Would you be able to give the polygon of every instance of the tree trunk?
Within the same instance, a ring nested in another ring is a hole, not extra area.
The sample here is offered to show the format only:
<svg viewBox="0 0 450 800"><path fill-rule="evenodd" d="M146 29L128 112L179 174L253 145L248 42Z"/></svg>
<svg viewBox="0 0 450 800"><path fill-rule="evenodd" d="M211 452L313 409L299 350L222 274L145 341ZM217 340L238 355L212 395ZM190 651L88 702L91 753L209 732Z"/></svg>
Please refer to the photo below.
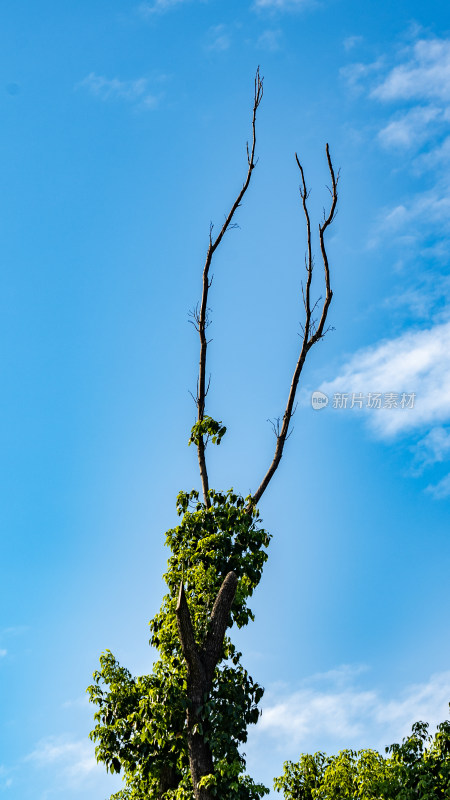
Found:
<svg viewBox="0 0 450 800"><path fill-rule="evenodd" d="M163 767L160 775L159 784L159 800L164 800L165 793L170 789L174 789L178 787L180 780L180 776L172 765L167 765Z"/></svg>
<svg viewBox="0 0 450 800"><path fill-rule="evenodd" d="M210 790L199 786L200 779L214 773L214 765L211 749L205 738L208 723L202 717L201 711L210 694L215 669L221 657L226 629L230 621L230 613L238 582L237 575L231 570L226 576L217 595L211 615L204 646L200 649L196 644L190 613L182 583L180 587L178 601L176 610L178 629L184 657L187 664L187 685L188 707L187 715L188 737L188 749L191 775L195 800L214 800Z"/></svg>
<svg viewBox="0 0 450 800"><path fill-rule="evenodd" d="M213 773L213 760L211 750L205 739L204 721L199 720L198 713L201 709L204 701L209 695L210 687L204 686L200 696L196 690L192 687L188 686L188 697L190 706L187 713L188 735L188 747L190 768L195 800L212 800L212 796L209 790L198 785L202 777ZM198 724L202 725L200 733L196 727Z"/></svg>

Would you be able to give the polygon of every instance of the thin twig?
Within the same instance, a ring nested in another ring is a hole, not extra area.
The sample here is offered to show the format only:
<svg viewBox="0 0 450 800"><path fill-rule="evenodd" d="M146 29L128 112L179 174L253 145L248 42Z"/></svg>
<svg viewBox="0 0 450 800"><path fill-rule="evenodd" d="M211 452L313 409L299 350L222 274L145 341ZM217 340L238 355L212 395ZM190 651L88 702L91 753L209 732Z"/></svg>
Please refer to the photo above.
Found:
<svg viewBox="0 0 450 800"><path fill-rule="evenodd" d="M247 142L247 150L248 172L244 183L216 238L212 238L213 224L210 224L209 235L209 245L203 272L203 282L202 295L198 319L198 328L200 340L199 376L197 398L197 422L204 420L205 408L206 390L205 386L207 346L208 344L205 333L207 325L207 312L208 292L210 287L209 272L213 256L220 244L225 234L232 226L233 217L243 198L248 188L253 170L256 165L254 157L256 144L256 114L263 96L263 82L258 67L255 77L252 122L252 144L250 152ZM209 485L205 454L205 442L201 433L198 437L197 452L204 500L206 507L210 507L209 490Z"/></svg>
<svg viewBox="0 0 450 800"><path fill-rule="evenodd" d="M285 443L289 435L289 427L294 411L294 403L299 380L307 354L311 347L325 335L324 328L333 293L330 284L330 277L329 264L325 246L324 236L327 229L332 222L336 212L337 196L337 185L339 178L339 173L335 175L329 151L329 147L326 143L326 155L332 184L331 195L331 206L328 215L324 215L323 223L319 227L319 238L324 270L326 293L323 303L321 317L317 326L312 314L317 305L318 300L311 310L310 294L314 261L313 263L310 219L307 204L309 193L306 186L303 168L296 153L295 156L301 177L300 193L306 222L307 236L307 257L306 261L307 277L304 293L302 288L305 311L305 321L302 327L303 332L301 348L292 379L285 411L283 417L281 427L277 436L274 457L260 485L252 497L251 502L253 506L257 505L278 467L282 456Z"/></svg>

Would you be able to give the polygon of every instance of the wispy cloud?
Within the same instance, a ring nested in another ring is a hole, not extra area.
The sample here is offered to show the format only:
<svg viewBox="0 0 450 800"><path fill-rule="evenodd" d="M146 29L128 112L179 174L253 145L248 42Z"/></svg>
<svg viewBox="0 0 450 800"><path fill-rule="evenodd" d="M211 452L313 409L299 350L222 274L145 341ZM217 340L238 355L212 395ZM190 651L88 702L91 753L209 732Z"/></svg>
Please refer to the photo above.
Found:
<svg viewBox="0 0 450 800"><path fill-rule="evenodd" d="M64 701L62 704L62 708L90 708L89 703L90 703L88 695L86 693L75 699Z"/></svg>
<svg viewBox="0 0 450 800"><path fill-rule="evenodd" d="M255 0L253 6L254 9L259 10L263 10L296 11L308 6L315 4L316 0Z"/></svg>
<svg viewBox="0 0 450 800"><path fill-rule="evenodd" d="M396 157L394 169L408 171L412 177L426 177L426 190L422 179L416 192L410 188L404 199L384 211L382 217L372 233L368 246L378 246L389 235L392 251L396 248L398 252L398 263L408 268L408 285L403 299L410 298L410 311L422 316L446 301L449 295L448 276L448 250L450 239L450 64L450 38L425 37L420 29L413 31L415 41L403 44L373 63L348 65L342 72L352 90L362 91L387 114L376 137L385 150L394 150ZM437 289L442 292L441 303L436 303Z"/></svg>
<svg viewBox="0 0 450 800"><path fill-rule="evenodd" d="M267 29L260 34L256 42L256 47L270 52L277 52L281 47L281 43L282 33L281 29Z"/></svg>
<svg viewBox="0 0 450 800"><path fill-rule="evenodd" d="M207 35L207 42L206 49L211 51L220 52L224 52L230 48L232 40L231 33L228 27L224 24L219 24L209 28Z"/></svg>
<svg viewBox="0 0 450 800"><path fill-rule="evenodd" d="M381 56L374 62L349 64L340 71L352 91L365 91L368 97L388 107L394 103L396 107L394 114L379 132L379 141L386 147L413 149L420 149L427 141L430 146L439 147L439 138L446 134L450 120L448 104L450 97L450 39L438 38L425 38L421 37L415 43L400 47L394 54ZM399 104L405 107L399 110ZM432 167L431 160L427 166ZM397 62L392 66L392 61Z"/></svg>
<svg viewBox="0 0 450 800"><path fill-rule="evenodd" d="M350 35L345 38L343 42L344 50L349 51L360 45L364 40L361 35Z"/></svg>
<svg viewBox="0 0 450 800"><path fill-rule="evenodd" d="M422 468L446 460L450 455L450 429L439 426L431 429L426 436L419 440L414 449L416 460Z"/></svg>
<svg viewBox="0 0 450 800"><path fill-rule="evenodd" d="M409 231L416 239L425 232L427 233L438 224L440 235L444 232L450 232L450 199L449 188L446 182L442 181L429 190L416 194L412 199L386 210L379 226L382 232L386 231L407 233Z"/></svg>
<svg viewBox="0 0 450 800"><path fill-rule="evenodd" d="M450 496L450 472L435 485L429 485L426 490L428 492L437 500L444 499Z"/></svg>
<svg viewBox="0 0 450 800"><path fill-rule="evenodd" d="M118 791L121 781L120 776L106 776L104 765L98 763L95 756L95 746L86 735L81 738L69 734L48 736L39 740L31 751L5 770L9 775L31 774L30 780L34 783L35 795L43 798L52 797L62 797L73 792L78 796L84 795L103 797L110 794L112 790Z"/></svg>
<svg viewBox="0 0 450 800"><path fill-rule="evenodd" d="M389 341L383 341L354 355L343 368L337 378L322 388L324 392L415 392L415 406L405 414L383 408L366 412L367 423L380 438L388 439L396 436L421 433L423 437L416 451L412 473L417 475L428 465L450 456L444 445L442 426L450 422L450 366L446 354L450 345L449 315L445 305L450 295L450 283L448 273L448 248L450 240L450 52L450 38L426 37L419 28L408 33L409 40L370 62L349 64L341 72L351 91L364 92L373 103L377 103L384 120L375 136L384 149L397 151L393 169L409 170L412 178L426 174L426 189L423 179L415 192L408 185L408 193L396 203L384 209L372 231L368 247L378 246L389 237L391 254L395 252L393 276L398 285L385 303L400 313L408 313L409 331ZM448 494L448 482L445 477L440 483L428 488L435 498ZM411 329L413 318L427 321L427 328Z"/></svg>
<svg viewBox="0 0 450 800"><path fill-rule="evenodd" d="M448 356L450 349L450 322L444 322L423 330L409 331L394 339L383 341L374 346L360 350L344 366L336 378L323 384L320 389L328 395L335 393L403 392L416 393L414 408L407 409L395 408L366 409L366 418L372 430L381 438L390 438L403 434L418 431L450 421L450 362Z"/></svg>
<svg viewBox="0 0 450 800"><path fill-rule="evenodd" d="M399 289L386 299L384 304L392 311L404 310L414 318L429 321L438 319L448 306L448 301L450 297L450 275L439 275L437 271L430 269L416 279L413 286ZM432 243L416 249L416 256L422 260L433 259L437 262L446 263L448 251L447 243L443 240ZM401 259L398 264L399 271L404 272Z"/></svg>
<svg viewBox="0 0 450 800"><path fill-rule="evenodd" d="M393 56L385 55L373 62L348 64L340 72L351 89L366 92L369 97L388 106L394 104L398 107L395 115L383 128L379 135L383 145L397 147L419 147L430 137L434 139L445 130L445 122L449 123L448 101L450 97L450 39L423 37L406 47L402 46ZM399 104L406 106L406 110L398 111ZM397 63L392 66L392 57Z"/></svg>
<svg viewBox="0 0 450 800"><path fill-rule="evenodd" d="M190 1L188 0L155 0L152 2L142 2L137 7L137 12L142 18L147 19L157 15L163 14L178 6Z"/></svg>
<svg viewBox="0 0 450 800"><path fill-rule="evenodd" d="M0 631L0 641L4 644L3 640L18 637L24 634L28 631L28 626L10 626L1 630ZM0 649L0 659L5 658L11 650L9 650L3 646Z"/></svg>
<svg viewBox="0 0 450 800"><path fill-rule="evenodd" d="M344 747L373 747L381 749L394 741L398 741L409 732L413 721L422 720L434 726L448 716L448 705L450 697L450 671L435 674L425 683L407 686L397 697L387 697L376 688L361 688L358 684L358 671L353 674L346 667L323 676L313 676L294 691L278 687L268 691L259 725L259 736L269 737L278 749L298 753L312 748L337 749Z"/></svg>
<svg viewBox="0 0 450 800"><path fill-rule="evenodd" d="M372 97L385 101L420 99L433 100L437 99L447 102L450 98L450 39L431 38L418 40L409 52L406 61L394 67L379 85L372 90Z"/></svg>
<svg viewBox="0 0 450 800"><path fill-rule="evenodd" d="M429 151L421 154L415 159L414 166L415 170L420 174L428 170L432 171L437 169L441 170L442 167L450 165L450 135L446 135L446 137L436 146Z"/></svg>
<svg viewBox="0 0 450 800"><path fill-rule="evenodd" d="M0 636L20 636L26 633L30 629L24 625L19 625L17 626L12 626L2 629L0 633Z"/></svg>
<svg viewBox="0 0 450 800"><path fill-rule="evenodd" d="M60 772L70 785L79 785L86 777L99 770L95 756L93 744L85 740L75 740L65 737L49 737L40 741L32 752L24 760L34 763L38 768L57 767Z"/></svg>
<svg viewBox="0 0 450 800"><path fill-rule="evenodd" d="M110 101L119 100L147 109L154 109L158 105L159 97L149 91L149 79L144 77L132 80L121 80L117 78L110 79L92 72L78 84L76 88L83 88L89 91L93 95L104 101Z"/></svg>
<svg viewBox="0 0 450 800"><path fill-rule="evenodd" d="M369 249L378 247L389 240L392 261L392 292L383 303L397 314L397 319L415 320L429 324L449 319L448 312L450 297L450 276L448 268L448 256L450 240L450 175L443 169L441 175L429 190L408 193L401 202L383 211L372 228L367 244Z"/></svg>
<svg viewBox="0 0 450 800"><path fill-rule="evenodd" d="M357 62L346 65L340 69L340 75L350 89L355 92L363 92L365 89L365 82L381 71L384 65L384 58L380 58L375 61L367 63L363 62Z"/></svg>
<svg viewBox="0 0 450 800"><path fill-rule="evenodd" d="M406 112L399 115L385 126L378 134L382 144L387 147L416 148L428 139L430 135L430 126L432 123L435 129L438 122L442 123L448 118L445 111L437 106L430 105L415 107Z"/></svg>
<svg viewBox="0 0 450 800"><path fill-rule="evenodd" d="M13 783L13 779L9 776L11 771L4 766L5 765L0 765L0 789L9 789Z"/></svg>

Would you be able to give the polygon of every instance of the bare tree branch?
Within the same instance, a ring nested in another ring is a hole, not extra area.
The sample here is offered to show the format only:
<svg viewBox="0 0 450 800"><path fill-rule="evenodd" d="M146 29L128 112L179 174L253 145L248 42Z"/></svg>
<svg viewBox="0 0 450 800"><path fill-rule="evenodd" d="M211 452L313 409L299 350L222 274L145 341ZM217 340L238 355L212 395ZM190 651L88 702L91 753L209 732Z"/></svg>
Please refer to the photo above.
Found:
<svg viewBox="0 0 450 800"><path fill-rule="evenodd" d="M197 398L197 422L204 420L206 392L205 385L207 348L208 344L205 333L207 325L207 312L208 292L210 287L209 272L213 256L228 229L230 229L233 217L243 198L248 188L253 170L256 165L254 157L256 144L256 114L263 96L263 81L258 68L255 76L252 124L252 145L250 150L247 142L247 150L248 172L243 185L225 220L219 233L214 240L212 235L213 227L211 222L209 234L209 245L203 272L203 281L202 296L197 320L200 342L199 375ZM197 444L198 458L204 500L206 507L210 507L210 501L208 493L209 487L208 477L205 454L205 443L203 435L199 435Z"/></svg>
<svg viewBox="0 0 450 800"><path fill-rule="evenodd" d="M301 177L300 193L306 222L307 238L307 252L306 263L307 275L306 286L303 292L303 299L305 310L305 321L302 327L303 332L301 348L292 379L281 427L277 435L274 457L260 485L252 497L251 504L256 505L265 491L279 465L282 456L285 443L288 437L298 383L308 352L313 345L325 335L324 329L330 304L332 299L332 292L330 284L330 273L324 238L325 232L334 219L338 195L337 188L339 173L335 175L329 151L329 147L326 143L326 153L332 186L330 190L331 196L331 204L329 214L324 216L323 222L319 227L319 238L324 270L326 293L318 326L312 315L318 302L311 308L310 294L314 263L312 252L311 227L307 201L309 194L306 186L303 168L296 153L295 156Z"/></svg>

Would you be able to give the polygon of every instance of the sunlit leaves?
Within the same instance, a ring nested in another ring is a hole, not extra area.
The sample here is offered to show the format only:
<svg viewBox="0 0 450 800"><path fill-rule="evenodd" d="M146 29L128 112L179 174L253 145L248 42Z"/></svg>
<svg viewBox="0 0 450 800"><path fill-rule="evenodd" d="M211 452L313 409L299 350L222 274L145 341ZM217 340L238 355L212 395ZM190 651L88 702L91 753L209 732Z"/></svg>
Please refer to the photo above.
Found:
<svg viewBox="0 0 450 800"><path fill-rule="evenodd" d="M204 438L206 445L209 440L214 444L220 445L222 439L226 432L226 426L207 415L205 415L202 420L196 422L192 428L190 437L188 443L188 445L194 444L198 446L200 438Z"/></svg>
<svg viewBox="0 0 450 800"><path fill-rule="evenodd" d="M160 651L160 659L153 666L152 674L135 678L117 662L109 650L101 656L99 670L94 673L94 683L89 689L90 698L98 707L95 718L97 724L90 737L96 742L96 757L112 772L123 772L126 788L114 796L114 800L141 800L161 797L161 780L170 773L176 785L164 793L164 800L193 800L189 769L186 721L186 669L179 638L175 611L180 583L183 583L198 646L202 648L214 602L223 580L231 569L238 576L238 586L230 614L230 625L244 626L254 617L246 602L260 581L271 535L261 527L258 512L249 501L231 490L225 493L209 490L209 508L199 500L198 492L180 492L177 498L177 512L181 518L179 525L166 533L166 544L171 550L165 579L168 589L160 610L150 622L151 644ZM263 690L241 665L241 655L225 635L222 657L215 671L211 690L198 714L198 730L209 742L214 758L215 774L204 778L211 792L228 800L257 800L268 791L245 774L245 760L238 748L247 740L247 725L257 723ZM218 444L226 429L219 423L209 424L208 435L217 437Z"/></svg>
<svg viewBox="0 0 450 800"><path fill-rule="evenodd" d="M385 800L438 800L450 797L450 720L439 724L435 737L429 735L427 723L419 722L414 724L411 735L405 738L401 744L394 744L386 749L386 758L376 751L368 749L359 751L345 750L332 757L320 752L313 755L302 754L298 762L285 762L283 775L274 781L275 788L283 792L286 800Z"/></svg>

